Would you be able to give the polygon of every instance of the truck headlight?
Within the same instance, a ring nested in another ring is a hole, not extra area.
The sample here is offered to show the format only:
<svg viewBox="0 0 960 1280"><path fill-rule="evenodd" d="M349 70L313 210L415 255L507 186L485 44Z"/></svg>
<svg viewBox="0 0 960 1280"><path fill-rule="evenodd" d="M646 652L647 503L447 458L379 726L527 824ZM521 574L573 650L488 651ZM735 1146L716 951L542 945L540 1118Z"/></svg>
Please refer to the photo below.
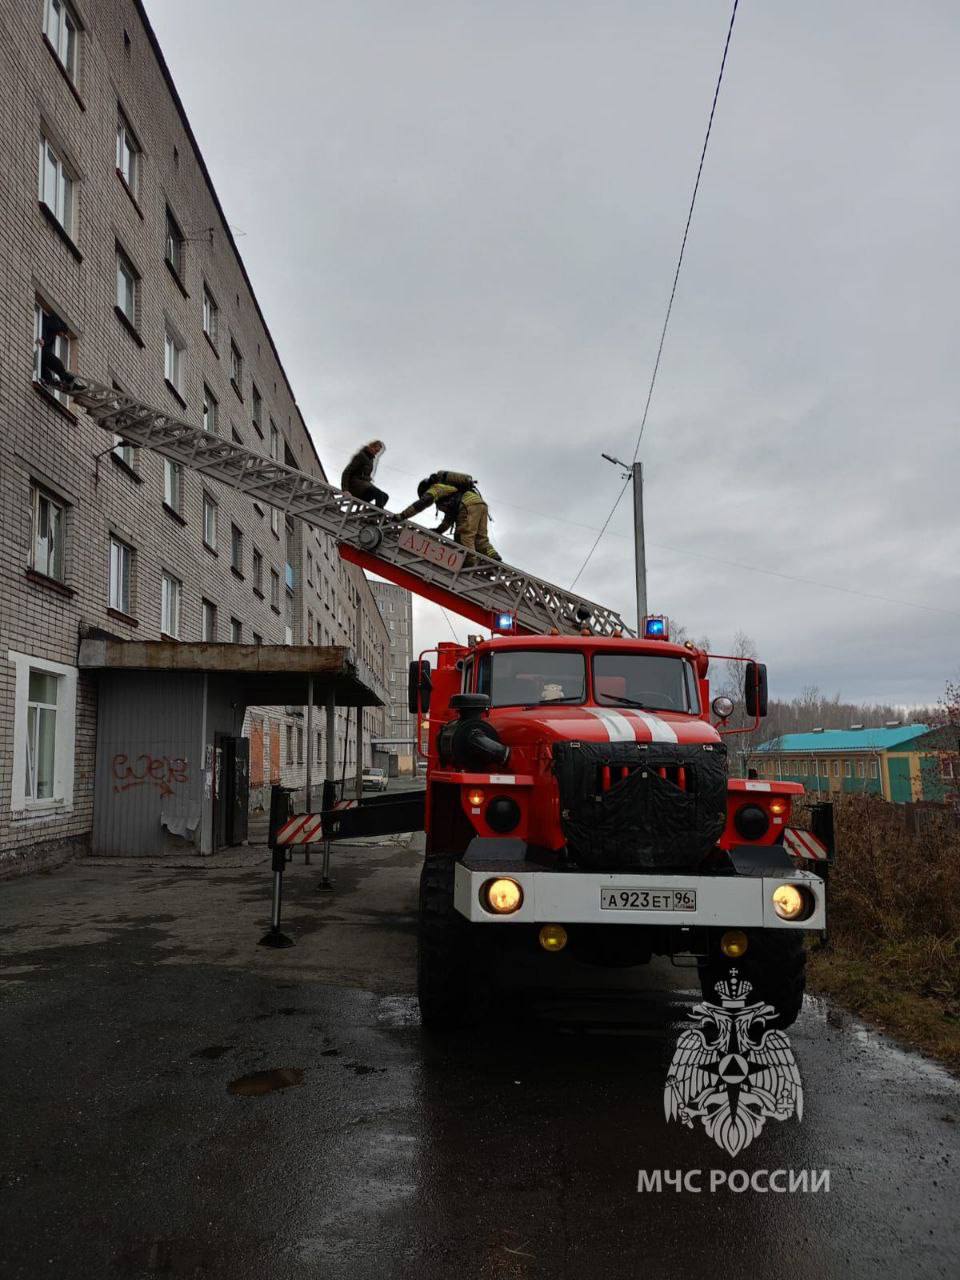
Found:
<svg viewBox="0 0 960 1280"><path fill-rule="evenodd" d="M738 832L745 840L754 841L762 839L769 829L770 823L767 813L760 806L752 804L740 806L736 811L734 817L734 824Z"/></svg>
<svg viewBox="0 0 960 1280"><path fill-rule="evenodd" d="M515 829L521 819L521 810L519 804L510 796L500 796L491 800L487 807L485 816L488 825L495 831L501 834L505 834Z"/></svg>
<svg viewBox="0 0 960 1280"><path fill-rule="evenodd" d="M511 914L519 909L523 901L523 894L521 886L514 880L506 878L498 878L486 882L481 891L481 904L489 910L497 914Z"/></svg>
<svg viewBox="0 0 960 1280"><path fill-rule="evenodd" d="M791 883L786 883L778 886L773 892L772 899L775 912L782 919L792 921L803 920L812 914L815 906L815 902L812 894L805 886L801 886Z"/></svg>

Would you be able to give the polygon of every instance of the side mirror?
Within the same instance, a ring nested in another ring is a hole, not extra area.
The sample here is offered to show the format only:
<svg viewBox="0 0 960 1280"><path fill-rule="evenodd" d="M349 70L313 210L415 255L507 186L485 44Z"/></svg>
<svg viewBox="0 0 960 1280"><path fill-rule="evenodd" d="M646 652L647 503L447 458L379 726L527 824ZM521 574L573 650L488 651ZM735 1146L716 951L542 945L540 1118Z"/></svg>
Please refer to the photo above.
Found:
<svg viewBox="0 0 960 1280"><path fill-rule="evenodd" d="M429 710L431 691L432 687L430 662L426 660L419 660L411 663L409 668L408 687L408 708L411 714L415 715Z"/></svg>
<svg viewBox="0 0 960 1280"><path fill-rule="evenodd" d="M748 715L754 718L766 716L768 711L768 686L766 665L750 660L746 665L746 675L744 689L746 710Z"/></svg>

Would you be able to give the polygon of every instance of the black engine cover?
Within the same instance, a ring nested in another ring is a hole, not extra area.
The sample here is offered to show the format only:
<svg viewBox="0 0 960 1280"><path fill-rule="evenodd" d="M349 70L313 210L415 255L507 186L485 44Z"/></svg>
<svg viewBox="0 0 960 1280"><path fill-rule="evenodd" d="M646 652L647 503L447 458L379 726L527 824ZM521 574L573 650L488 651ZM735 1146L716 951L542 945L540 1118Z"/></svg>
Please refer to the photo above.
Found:
<svg viewBox="0 0 960 1280"><path fill-rule="evenodd" d="M584 870L656 870L693 871L716 843L725 826L727 794L727 753L724 744L698 745L564 742L553 745L554 770L559 786L562 825L570 857ZM604 766L609 766L613 777L607 790L604 785ZM676 784L681 766L685 774L685 787Z"/></svg>

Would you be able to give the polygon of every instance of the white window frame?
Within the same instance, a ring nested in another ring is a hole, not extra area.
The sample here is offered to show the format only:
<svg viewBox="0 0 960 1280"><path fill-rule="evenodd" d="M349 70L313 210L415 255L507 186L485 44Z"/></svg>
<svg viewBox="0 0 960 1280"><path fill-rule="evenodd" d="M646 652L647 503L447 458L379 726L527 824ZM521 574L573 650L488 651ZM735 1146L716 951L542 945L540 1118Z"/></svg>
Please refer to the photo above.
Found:
<svg viewBox="0 0 960 1280"><path fill-rule="evenodd" d="M39 142L38 197L72 240L74 233L76 182L70 167L64 160L59 150L50 140L45 133L41 132Z"/></svg>
<svg viewBox="0 0 960 1280"><path fill-rule="evenodd" d="M280 576L276 569L271 567L270 573L271 591L271 607L278 610L280 606Z"/></svg>
<svg viewBox="0 0 960 1280"><path fill-rule="evenodd" d="M213 295L205 283L203 289L202 312L202 320L203 330L215 348L218 342L219 330L219 307Z"/></svg>
<svg viewBox="0 0 960 1280"><path fill-rule="evenodd" d="M231 568L242 575L243 571L244 545L244 536L243 531L236 523L231 523Z"/></svg>
<svg viewBox="0 0 960 1280"><path fill-rule="evenodd" d="M134 549L119 537L111 533L109 541L108 598L109 607L128 616L132 616L132 577ZM114 551L115 547L119 550L115 557ZM115 577L115 565L119 571Z"/></svg>
<svg viewBox="0 0 960 1280"><path fill-rule="evenodd" d="M34 571L59 582L65 582L66 566L66 531L68 504L34 481L31 485L32 517L32 527L30 563ZM47 540L47 550L42 550L40 540L40 524L41 506L44 502L58 511L58 536Z"/></svg>
<svg viewBox="0 0 960 1280"><path fill-rule="evenodd" d="M15 686L11 809L14 818L27 818L72 810L74 794L74 762L76 727L76 698L78 674L77 668L11 650L6 654L15 671ZM55 745L53 795L40 801L27 796L27 736L30 669L59 677Z"/></svg>
<svg viewBox="0 0 960 1280"><path fill-rule="evenodd" d="M166 506L178 514L181 513L183 501L183 465L166 457L163 460L163 500Z"/></svg>
<svg viewBox="0 0 960 1280"><path fill-rule="evenodd" d="M263 589L263 556L261 551L254 545L252 548L252 556L251 569L253 582L252 583L254 589L262 593Z"/></svg>
<svg viewBox="0 0 960 1280"><path fill-rule="evenodd" d="M204 431L210 434L219 435L219 401L206 383L203 383L202 427Z"/></svg>
<svg viewBox="0 0 960 1280"><path fill-rule="evenodd" d="M164 378L177 392L183 398L183 392L186 352L185 345L170 325L166 323L164 331Z"/></svg>
<svg viewBox="0 0 960 1280"><path fill-rule="evenodd" d="M235 617L231 617L230 628L230 637L231 643L242 644L242 622Z"/></svg>
<svg viewBox="0 0 960 1280"><path fill-rule="evenodd" d="M175 639L179 639L181 619L183 585L181 580L167 571L162 571L161 578L161 633Z"/></svg>
<svg viewBox="0 0 960 1280"><path fill-rule="evenodd" d="M204 491L203 496L203 539L206 546L213 551L218 551L218 523L219 511L217 502L208 492ZM212 521L208 521L208 515L212 514Z"/></svg>
<svg viewBox="0 0 960 1280"><path fill-rule="evenodd" d="M73 84L77 83L77 51L82 28L72 7L63 0L45 0L43 31L59 62Z"/></svg>
<svg viewBox="0 0 960 1280"><path fill-rule="evenodd" d="M242 393L243 363L243 357L241 352L235 341L231 338L230 351L230 373L231 381L237 391Z"/></svg>
<svg viewBox="0 0 960 1280"><path fill-rule="evenodd" d="M139 276L129 258L121 248L117 245L116 254L117 288L116 305L132 326L136 327L139 284Z"/></svg>
<svg viewBox="0 0 960 1280"><path fill-rule="evenodd" d="M217 607L215 603L203 597L201 604L201 641L206 642L215 642L217 635ZM211 625L208 627L208 620Z"/></svg>
<svg viewBox="0 0 960 1280"><path fill-rule="evenodd" d="M142 148L122 108L118 106L116 137L116 169L131 193L136 197L139 191L140 171Z"/></svg>
<svg viewBox="0 0 960 1280"><path fill-rule="evenodd" d="M175 273L178 279L182 279L184 270L185 238L179 223L167 205L165 216L165 240L164 251L165 259Z"/></svg>
<svg viewBox="0 0 960 1280"><path fill-rule="evenodd" d="M252 397L251 420L258 434L262 437L262 429L263 403L261 394L256 384L252 383Z"/></svg>

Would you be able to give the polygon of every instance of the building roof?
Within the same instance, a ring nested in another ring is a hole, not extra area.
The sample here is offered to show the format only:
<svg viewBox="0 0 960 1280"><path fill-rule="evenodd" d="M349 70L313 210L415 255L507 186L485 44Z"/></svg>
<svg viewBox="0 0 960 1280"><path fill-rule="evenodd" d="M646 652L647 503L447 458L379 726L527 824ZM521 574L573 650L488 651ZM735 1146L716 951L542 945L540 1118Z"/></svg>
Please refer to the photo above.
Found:
<svg viewBox="0 0 960 1280"><path fill-rule="evenodd" d="M762 744L755 749L760 752L804 752L811 753L867 750L874 751L884 751L894 749L923 735L930 730L927 724L912 724L886 728L866 728L859 730L825 730L821 732L813 732L786 734Z"/></svg>

